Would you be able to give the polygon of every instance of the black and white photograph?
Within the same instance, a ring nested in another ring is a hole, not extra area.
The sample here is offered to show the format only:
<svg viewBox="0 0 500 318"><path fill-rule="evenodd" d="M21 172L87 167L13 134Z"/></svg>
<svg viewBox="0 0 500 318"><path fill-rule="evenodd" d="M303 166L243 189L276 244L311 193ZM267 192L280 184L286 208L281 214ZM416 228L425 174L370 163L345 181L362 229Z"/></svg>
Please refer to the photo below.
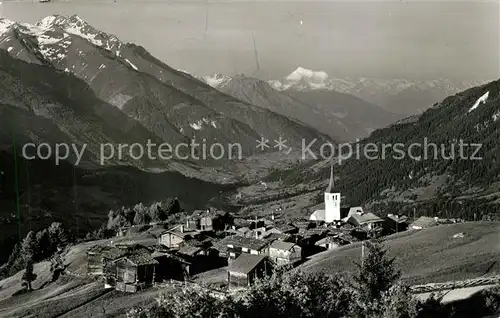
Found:
<svg viewBox="0 0 500 318"><path fill-rule="evenodd" d="M0 317L82 318L93 317L156 318L445 318L500 318L500 2L496 0L0 0Z"/></svg>

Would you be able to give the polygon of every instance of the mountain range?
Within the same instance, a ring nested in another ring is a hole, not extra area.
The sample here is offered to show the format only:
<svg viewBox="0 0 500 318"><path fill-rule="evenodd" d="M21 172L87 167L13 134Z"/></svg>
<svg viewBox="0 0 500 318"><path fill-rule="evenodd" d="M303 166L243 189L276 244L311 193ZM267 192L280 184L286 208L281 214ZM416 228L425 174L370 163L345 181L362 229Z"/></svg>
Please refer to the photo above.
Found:
<svg viewBox="0 0 500 318"><path fill-rule="evenodd" d="M161 140L174 145L188 142L193 139L200 140L205 139L208 144L217 142L222 144L239 143L244 154L256 153L255 142L262 137L272 140L284 137L290 145L300 146L303 138L326 138L312 128L257 106L243 102L223 93L185 73L177 71L152 56L142 47L120 41L116 36L99 31L76 15L68 17L56 15L44 18L34 25L9 21L4 19L0 20L0 47L7 51L11 57L33 64L43 65L63 73L71 74L86 83L98 99L114 107L143 126Z"/></svg>
<svg viewBox="0 0 500 318"><path fill-rule="evenodd" d="M298 91L294 90L280 91L273 88L268 82L243 75L238 75L231 78L217 74L212 77L200 77L201 80L223 92L238 99L270 110L274 112L302 122L312 127L338 141L350 141L368 136L374 129L384 127L401 118L403 116L391 113L378 106L369 103L354 96L330 90L306 91Z"/></svg>
<svg viewBox="0 0 500 318"><path fill-rule="evenodd" d="M362 77L358 78L347 77L343 78L332 77L326 71L314 71L300 66L285 77L267 81L275 90L287 92L319 92L332 91L352 95L372 104L380 106L390 113L401 114L401 117L420 113L446 97L472 87L484 84L484 81L470 81L443 79L422 80L408 79L387 79ZM201 77L206 83L220 89L229 82L232 78L217 73L213 75Z"/></svg>

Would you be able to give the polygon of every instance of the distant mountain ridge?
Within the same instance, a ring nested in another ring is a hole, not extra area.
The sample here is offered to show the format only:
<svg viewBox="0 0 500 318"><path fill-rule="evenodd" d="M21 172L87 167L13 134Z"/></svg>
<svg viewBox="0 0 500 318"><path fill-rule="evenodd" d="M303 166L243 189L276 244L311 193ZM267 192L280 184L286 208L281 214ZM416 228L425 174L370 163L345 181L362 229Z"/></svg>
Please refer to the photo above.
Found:
<svg viewBox="0 0 500 318"><path fill-rule="evenodd" d="M314 71L303 67L299 67L282 79L269 80L268 83L275 89L279 91L305 92L318 91L334 91L352 95L371 103L382 107L390 112L408 115L420 113L446 97L472 87L484 84L486 81L458 81L446 79L419 80L401 79L382 79L361 77L357 78L336 78L323 71ZM219 90L228 83L230 78L219 74L211 76L204 76L198 77Z"/></svg>
<svg viewBox="0 0 500 318"><path fill-rule="evenodd" d="M403 117L389 112L380 107L369 103L352 95L341 93L331 90L314 90L306 91L286 90L280 91L272 87L271 83L241 74L230 78L219 73L212 76L200 76L199 79L227 94L245 102L263 107L282 115L299 120L313 127L339 141L351 141L368 136L374 129L384 127ZM328 76L325 73L318 77Z"/></svg>
<svg viewBox="0 0 500 318"><path fill-rule="evenodd" d="M457 81L446 79L420 80L398 79L381 79L361 77L362 78L340 78L330 77L326 72L309 70L301 67L299 67L283 79L270 81L270 83L275 89L280 90L312 91L315 90L332 90L353 95L375 104L383 107L387 110L395 113L410 114L420 113L446 97L472 87L484 84L484 81Z"/></svg>
<svg viewBox="0 0 500 318"><path fill-rule="evenodd" d="M214 85L221 91L240 100L263 107L280 114L295 119L315 128L321 132L330 136L335 140L344 141L350 141L367 136L373 129L386 126L400 118L400 117L386 111L382 108L368 103L353 96L332 91L324 92L308 92L278 91L271 87L268 82L242 75L238 75L231 78L219 74L212 78L202 77L202 79Z"/></svg>

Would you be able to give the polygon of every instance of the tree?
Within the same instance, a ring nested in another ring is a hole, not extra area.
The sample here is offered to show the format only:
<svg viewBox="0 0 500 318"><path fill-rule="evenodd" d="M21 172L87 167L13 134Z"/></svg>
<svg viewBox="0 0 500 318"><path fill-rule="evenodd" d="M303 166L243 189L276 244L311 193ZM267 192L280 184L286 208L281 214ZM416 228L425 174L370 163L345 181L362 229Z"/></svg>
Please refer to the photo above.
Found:
<svg viewBox="0 0 500 318"><path fill-rule="evenodd" d="M165 219L164 216L165 215L161 202L154 202L149 208L147 212L151 220L155 222L161 221Z"/></svg>
<svg viewBox="0 0 500 318"><path fill-rule="evenodd" d="M158 301L158 305L148 317L205 317L209 318L214 317L226 317L230 316L228 311L235 307L226 305L228 302L232 304L232 300L220 300L211 295L206 289L199 287L186 287L176 292L168 297L161 297Z"/></svg>
<svg viewBox="0 0 500 318"><path fill-rule="evenodd" d="M26 263L28 260L32 260L36 258L38 256L39 250L38 242L34 231L30 231L26 236L23 241L21 245L21 254Z"/></svg>
<svg viewBox="0 0 500 318"><path fill-rule="evenodd" d="M244 317L263 317L263 313L269 317L345 317L348 313L353 293L342 277L338 276L331 276L321 273L308 273L298 270L285 273L281 272L276 272L269 278L258 281L243 293L244 307Z"/></svg>
<svg viewBox="0 0 500 318"><path fill-rule="evenodd" d="M135 215L133 223L136 225L141 225L146 223L147 216L146 211L142 210L137 210L135 214Z"/></svg>
<svg viewBox="0 0 500 318"><path fill-rule="evenodd" d="M140 225L144 224L149 223L151 219L149 213L149 208L144 205L143 203L139 203L134 206L133 210L135 211L134 224L136 225Z"/></svg>
<svg viewBox="0 0 500 318"><path fill-rule="evenodd" d="M353 277L354 282L353 286L356 292L356 303L355 307L356 315L364 317L370 317L380 315L380 305L383 296L399 279L401 275L400 271L396 270L394 263L394 258L389 258L381 240L376 239L363 242L367 249L367 254L361 264L357 263L358 274Z"/></svg>
<svg viewBox="0 0 500 318"><path fill-rule="evenodd" d="M418 316L418 302L411 293L410 289L408 286L398 283L390 288L388 291L383 294L381 305L381 317L402 318L414 318Z"/></svg>
<svg viewBox="0 0 500 318"><path fill-rule="evenodd" d="M37 275L33 273L34 268L33 266L33 262L31 259L27 259L26 262L26 266L25 271L22 277L23 282L23 286L29 291L33 290L32 289L31 283L37 278Z"/></svg>
<svg viewBox="0 0 500 318"><path fill-rule="evenodd" d="M64 274L64 266L63 261L60 254L56 253L51 260L51 264L50 271L52 274L52 282L56 281L63 272Z"/></svg>
<svg viewBox="0 0 500 318"><path fill-rule="evenodd" d="M165 219L170 215L176 214L181 212L181 209L180 204L177 198L174 198L170 200L166 203L165 210L166 216L165 214Z"/></svg>
<svg viewBox="0 0 500 318"><path fill-rule="evenodd" d="M37 232L36 234L36 238L40 252L40 258L44 258L51 255L53 253L54 249L54 248L51 244L50 237L47 229L43 229L43 230Z"/></svg>
<svg viewBox="0 0 500 318"><path fill-rule="evenodd" d="M116 232L121 228L130 225L130 224L124 215L117 213L110 218L108 218L107 230L108 229Z"/></svg>
<svg viewBox="0 0 500 318"><path fill-rule="evenodd" d="M57 222L53 222L48 229L49 238L50 238L51 245L57 248L61 248L67 245L69 241L69 236L65 229L63 227L61 223Z"/></svg>

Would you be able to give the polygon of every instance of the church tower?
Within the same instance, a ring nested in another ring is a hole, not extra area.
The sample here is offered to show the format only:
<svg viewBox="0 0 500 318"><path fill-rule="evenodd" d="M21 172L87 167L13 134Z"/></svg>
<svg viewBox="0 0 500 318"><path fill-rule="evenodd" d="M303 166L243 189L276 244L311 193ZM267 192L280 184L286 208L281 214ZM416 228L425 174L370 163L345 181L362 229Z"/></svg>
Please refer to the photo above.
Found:
<svg viewBox="0 0 500 318"><path fill-rule="evenodd" d="M329 183L328 187L325 191L324 195L325 211L325 222L330 223L336 220L341 220L340 204L341 198L341 194L334 189L334 175L333 160L331 166L331 170Z"/></svg>

